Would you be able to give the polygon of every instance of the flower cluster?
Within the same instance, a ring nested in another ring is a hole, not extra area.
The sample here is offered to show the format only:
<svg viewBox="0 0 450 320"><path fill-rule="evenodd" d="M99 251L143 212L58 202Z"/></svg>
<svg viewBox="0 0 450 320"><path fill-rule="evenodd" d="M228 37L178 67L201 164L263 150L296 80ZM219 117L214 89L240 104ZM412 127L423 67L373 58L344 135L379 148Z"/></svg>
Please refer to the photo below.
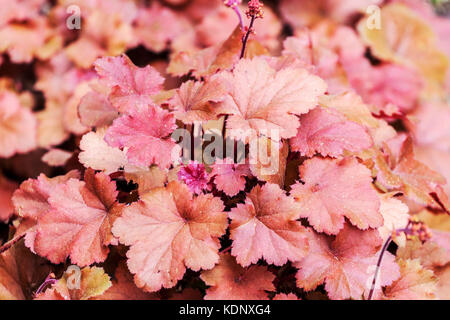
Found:
<svg viewBox="0 0 450 320"><path fill-rule="evenodd" d="M3 1L0 18L0 223L7 232L0 232L0 299L77 300L100 299L388 299L450 299L450 171L450 20L424 0L297 0L263 1L255 0L152 0L72 0L34 0L30 1ZM79 281L70 281L75 273Z"/></svg>
<svg viewBox="0 0 450 320"><path fill-rule="evenodd" d="M263 18L263 9L262 11L263 4L258 0L250 0L248 4L248 8L246 12L247 17L249 18L253 17L258 18Z"/></svg>

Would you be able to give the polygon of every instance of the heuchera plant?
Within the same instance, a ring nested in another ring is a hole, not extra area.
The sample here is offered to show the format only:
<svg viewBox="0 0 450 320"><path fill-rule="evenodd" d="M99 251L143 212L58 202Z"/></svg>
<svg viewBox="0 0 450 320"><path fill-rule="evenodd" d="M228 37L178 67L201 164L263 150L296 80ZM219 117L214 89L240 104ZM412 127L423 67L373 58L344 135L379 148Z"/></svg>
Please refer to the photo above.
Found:
<svg viewBox="0 0 450 320"><path fill-rule="evenodd" d="M71 16L64 1L0 1L0 237L0 299L76 300L145 299L269 299L277 300L318 299L450 299L450 188L445 180L450 179L450 65L450 19L437 15L430 3L412 0L289 0L273 1L209 0L145 1L123 0L101 1L71 0L76 9Z"/></svg>

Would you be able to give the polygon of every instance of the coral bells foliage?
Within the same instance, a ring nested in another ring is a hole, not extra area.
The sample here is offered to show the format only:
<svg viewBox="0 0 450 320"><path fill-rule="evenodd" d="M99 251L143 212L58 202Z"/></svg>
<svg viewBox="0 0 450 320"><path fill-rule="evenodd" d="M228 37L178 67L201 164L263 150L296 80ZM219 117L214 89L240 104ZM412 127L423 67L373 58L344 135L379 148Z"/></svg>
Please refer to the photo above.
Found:
<svg viewBox="0 0 450 320"><path fill-rule="evenodd" d="M293 67L289 67L278 70L270 65L265 57L259 57L249 60L243 60L239 61L232 72L222 72L221 77L223 82L230 88L223 101L217 104L213 110L218 114L229 114L226 125L231 134L235 134L237 138L244 138L238 133L248 130L252 133L252 139L264 130L266 135L272 136L275 132L282 138L290 138L295 136L301 120L296 116L306 113L317 105L319 96L326 92L326 85L323 80L309 73L304 69Z"/></svg>
<svg viewBox="0 0 450 320"><path fill-rule="evenodd" d="M267 300L267 291L274 291L273 281L275 277L271 272L267 270L267 267L254 265L248 268L244 268L235 261L230 255L222 254L218 265L212 270L202 272L201 279L210 287L207 291L205 298L207 300Z"/></svg>
<svg viewBox="0 0 450 320"><path fill-rule="evenodd" d="M110 231L114 217L114 207L116 203L117 191L115 185L108 176L102 173L96 173L90 169L85 172L84 182L69 176L58 180L49 180L44 176L40 176L37 181L30 180L23 183L21 189L17 190L13 198L15 204L26 218L33 220L35 225L27 231L26 244L41 256L46 256L52 263L60 263L70 256L71 260L81 266L89 265L95 262L101 262L105 260L108 252L108 244L117 242Z"/></svg>
<svg viewBox="0 0 450 320"><path fill-rule="evenodd" d="M300 216L305 217L316 231L332 234L336 234L343 228L345 221L344 217L360 229L375 228L383 226L383 218L380 212L380 203L377 193L372 184L372 180L369 169L358 163L356 159L348 158L338 160L314 158L304 162L299 169L301 178L304 183L298 182L292 186L291 194L293 198L297 200L300 206L298 210Z"/></svg>
<svg viewBox="0 0 450 320"><path fill-rule="evenodd" d="M215 186L219 191L223 191L228 196L232 197L236 195L241 191L245 190L246 181L245 177L251 175L251 172L249 166L245 164L238 164L232 163L231 159L227 159L230 161L217 161L214 166L210 175L213 177Z"/></svg>
<svg viewBox="0 0 450 320"><path fill-rule="evenodd" d="M36 120L30 110L22 106L20 98L16 93L9 90L0 90L0 103L1 107L0 112L0 132L2 144L0 154L1 157L9 157L18 152L23 153L32 150L36 147Z"/></svg>
<svg viewBox="0 0 450 320"><path fill-rule="evenodd" d="M265 259L268 263L280 266L284 264L288 261L297 261L306 255L308 248L308 243L306 235L305 237L306 230L297 219L299 218L299 211L292 198L286 196L282 190L276 185L268 183L262 187L256 186L246 197L245 204L239 204L231 210L229 216L232 221L230 225L231 238L233 242L231 253L242 266L247 266L258 261L260 259ZM270 242L265 241L262 239L270 239Z"/></svg>
<svg viewBox="0 0 450 320"><path fill-rule="evenodd" d="M104 139L110 146L115 147L126 148L127 157L130 163L140 166L149 166L155 163L162 168L166 168L170 166L172 152L175 147L175 142L171 139L170 135L176 127L174 116L167 111L157 106L152 105L143 107L132 106L128 113L115 120L106 133Z"/></svg>
<svg viewBox="0 0 450 320"><path fill-rule="evenodd" d="M450 20L436 15L428 2L411 1L323 0L242 1L238 0L92 1L75 1L81 11L81 29L67 29L66 1L4 1L0 15L0 227L10 233L0 233L0 299L100 300L113 299L272 299L277 300L328 299L450 299L450 188L446 183L450 176L449 36ZM379 4L382 28L373 28L376 17L365 13L369 4ZM71 278L75 269L81 279L75 288Z"/></svg>
<svg viewBox="0 0 450 320"><path fill-rule="evenodd" d="M182 278L187 268L197 271L201 269L212 269L219 259L218 251L220 247L218 238L225 233L228 224L223 202L212 194L195 196L189 191L186 185L173 181L163 188L157 188L142 195L139 201L124 209L122 216L118 218L113 228L114 233L122 243L130 246L127 256L129 269L134 274L137 286L150 291L155 291L161 288L171 288Z"/></svg>
<svg viewBox="0 0 450 320"><path fill-rule="evenodd" d="M334 239L323 235L314 234L310 240L311 252L306 258L296 264L299 270L296 276L297 281L297 285L307 290L313 289L324 282L327 293L331 299L361 299L368 293L372 282L374 267L378 258L377 252L381 249L382 241L376 230L362 231L348 225L343 229ZM384 258L382 271L378 280L378 289L382 286L390 285L400 274L399 267L395 262L395 258L389 252ZM381 294L380 289L376 294Z"/></svg>
<svg viewBox="0 0 450 320"><path fill-rule="evenodd" d="M142 68L136 67L127 56L114 57L116 58L109 57L98 59L94 65L100 79L110 90L108 100L120 111L125 112L135 106L146 106L152 102L151 95L159 92L162 88L162 84L164 80L156 70L149 66Z"/></svg>
<svg viewBox="0 0 450 320"><path fill-rule="evenodd" d="M300 117L301 125L296 136L290 140L292 150L300 152L301 155L310 157L319 152L322 156L338 157L343 154L344 150L355 152L361 151L372 146L372 139L364 127L348 120L341 114L332 110L328 110L321 108L316 108L307 114Z"/></svg>

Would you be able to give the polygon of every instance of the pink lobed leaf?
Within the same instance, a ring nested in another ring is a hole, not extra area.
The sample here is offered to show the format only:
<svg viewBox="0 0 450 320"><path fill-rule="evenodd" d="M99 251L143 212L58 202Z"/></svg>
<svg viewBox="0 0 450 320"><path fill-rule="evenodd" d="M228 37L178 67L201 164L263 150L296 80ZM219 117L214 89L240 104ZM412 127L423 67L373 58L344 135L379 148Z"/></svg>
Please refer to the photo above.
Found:
<svg viewBox="0 0 450 320"><path fill-rule="evenodd" d="M85 181L80 181L76 179L71 179L53 190L50 194L48 201L50 208L47 212L39 216L37 220L37 231L34 248L39 255L47 257L53 263L63 263L69 255L72 262L80 266L86 266L96 262L101 262L106 259L108 251L108 245L116 242L110 231L115 214L114 206L118 192L114 182L106 175L102 173L95 174L92 169L85 172Z"/></svg>
<svg viewBox="0 0 450 320"><path fill-rule="evenodd" d="M361 299L368 294L372 284L378 258L378 251L381 247L382 241L376 230L362 231L347 224L335 238L310 232L310 252L304 259L295 265L299 269L297 276L297 286L308 291L323 283L330 299ZM394 262L394 256L386 251L382 264L382 271L377 282L377 296L379 296L381 287L389 285L400 276L398 265Z"/></svg>
<svg viewBox="0 0 450 320"><path fill-rule="evenodd" d="M197 271L201 269L211 269L219 260L218 250L220 246L218 238L224 234L228 224L222 201L210 194L194 197L186 185L174 181L169 183L167 187L153 189L141 196L139 201L124 208L122 216L117 219L113 227L113 232L123 244L129 245L130 249L127 253L129 270L133 273L136 285L146 291L152 292L160 289L173 287L183 276L187 268Z"/></svg>
<svg viewBox="0 0 450 320"><path fill-rule="evenodd" d="M371 172L354 158L346 158L338 160L314 158L304 162L300 169L300 176L304 184L297 182L292 188L291 195L299 202L299 216L306 218L316 231L331 234L337 234L344 226L345 216L349 219L351 223L361 229L374 228L383 226L383 218L380 212L380 200L372 184Z"/></svg>
<svg viewBox="0 0 450 320"><path fill-rule="evenodd" d="M257 262L261 258L272 264L279 266L285 264L288 260L293 261L298 261L304 257L308 250L308 244L306 234L306 230L297 219L299 218L299 210L293 198L288 197L278 185L274 184L266 183L263 187L257 186L248 194L246 199L245 204L239 204L229 212L229 216L232 221L230 227L230 234L233 241L231 254L235 256L238 263L245 267Z"/></svg>
<svg viewBox="0 0 450 320"><path fill-rule="evenodd" d="M94 64L96 70L102 80L112 89L109 95L110 102L121 112L126 112L136 106L146 106L153 103L151 95L158 93L162 88L164 80L158 72L150 66L142 68L136 67L126 55L115 57L107 57L98 59Z"/></svg>
<svg viewBox="0 0 450 320"><path fill-rule="evenodd" d="M25 153L30 151L37 146L37 121L33 113L28 109L22 106L18 95L9 91L2 91L0 95L0 158L7 158L12 156L16 153Z"/></svg>
<svg viewBox="0 0 450 320"><path fill-rule="evenodd" d="M130 162L138 166L148 166L155 163L163 169L169 167L171 163L172 152L176 144L169 136L176 127L173 115L157 106L151 106L140 108L135 107L129 110L129 114L124 115L114 121L113 124L107 131L104 139L112 147L127 147L127 156Z"/></svg>
<svg viewBox="0 0 450 320"><path fill-rule="evenodd" d="M227 129L233 131L249 130L251 138L263 131L265 135L272 136L276 133L269 130L277 130L280 138L290 138L295 136L300 123L296 116L307 112L316 106L319 96L325 93L326 85L323 80L299 68L287 68L275 71L263 57L256 57L251 60L242 58L237 64L232 72L223 72L220 77L229 87L225 100L215 106L215 114L230 114L227 123ZM231 136L242 138L242 134L238 132L230 132Z"/></svg>
<svg viewBox="0 0 450 320"><path fill-rule="evenodd" d="M368 148L372 146L372 139L364 127L354 122L349 121L342 115L332 109L324 109L319 107L312 110L307 114L300 116L300 126L297 133L297 136L291 139L290 143L293 151L298 151L304 156L311 157L318 153L325 156L337 157L343 155L344 151L357 152Z"/></svg>
<svg viewBox="0 0 450 320"><path fill-rule="evenodd" d="M254 265L248 268L244 268L237 263L233 257L228 254L222 254L219 263L214 269L202 272L201 278L206 284L210 286L204 299L207 300L267 300L268 298L266 291L274 291L275 289L273 282L276 276L269 272L266 267Z"/></svg>
<svg viewBox="0 0 450 320"><path fill-rule="evenodd" d="M243 164L225 163L227 162L219 163L216 162L214 165L210 176L214 178L214 182L218 190L222 191L229 196L233 196L237 195L240 191L244 190L246 182L245 177L251 175L250 169L247 164Z"/></svg>

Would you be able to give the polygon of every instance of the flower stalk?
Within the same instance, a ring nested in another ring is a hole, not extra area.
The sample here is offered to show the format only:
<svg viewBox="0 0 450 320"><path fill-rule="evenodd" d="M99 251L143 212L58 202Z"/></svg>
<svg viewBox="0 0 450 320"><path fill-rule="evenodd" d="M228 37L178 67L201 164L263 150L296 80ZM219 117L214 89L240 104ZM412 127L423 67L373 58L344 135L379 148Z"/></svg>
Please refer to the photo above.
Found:
<svg viewBox="0 0 450 320"><path fill-rule="evenodd" d="M248 26L247 31L243 39L243 43L241 52L240 57L241 60L244 57L246 48L246 45L248 41L248 39L253 28L254 22L256 19L256 17L252 15L249 27Z"/></svg>
<svg viewBox="0 0 450 320"><path fill-rule="evenodd" d="M240 59L244 58L245 54L245 52L248 40L251 33L254 32L253 28L255 20L259 18L263 19L263 9L262 11L263 4L258 0L250 0L248 3L248 8L246 11L246 15L249 20L250 18L250 23L248 28L246 28L246 32L243 38L243 43L241 52L240 57Z"/></svg>
<svg viewBox="0 0 450 320"><path fill-rule="evenodd" d="M427 226L422 222L421 222L414 217L410 219L407 225L404 229L398 229L394 231L392 235L388 237L383 246L380 253L377 263L370 291L369 290L368 300L372 300L379 271L381 267L383 257L393 239L393 236L396 237L397 235L404 234L408 240L414 237L418 237L421 241L425 241L431 238L431 233Z"/></svg>

